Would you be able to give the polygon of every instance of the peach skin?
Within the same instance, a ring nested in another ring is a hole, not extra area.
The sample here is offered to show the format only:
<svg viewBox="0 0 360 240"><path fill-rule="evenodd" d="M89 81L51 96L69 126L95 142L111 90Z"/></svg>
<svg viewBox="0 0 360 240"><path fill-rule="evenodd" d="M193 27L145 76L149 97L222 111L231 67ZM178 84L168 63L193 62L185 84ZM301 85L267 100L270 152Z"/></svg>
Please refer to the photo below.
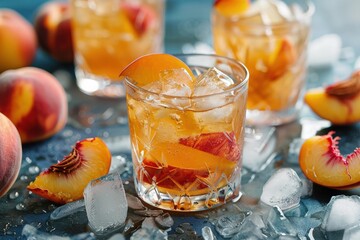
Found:
<svg viewBox="0 0 360 240"><path fill-rule="evenodd" d="M360 185L360 148L356 148L353 152L345 157L341 155L338 146L339 137L332 138L334 132L330 132L326 135L322 136L315 136L308 139L304 142L300 150L299 161L300 167L306 177L315 183L327 187L339 189L349 189Z"/></svg>
<svg viewBox="0 0 360 240"><path fill-rule="evenodd" d="M107 174L109 172L111 161L111 154L105 143L100 138L96 137L82 140L76 143L70 154L64 157L63 160L51 166L46 170L40 173L33 182L28 185L27 189L42 197L59 204L63 204L83 198L83 192L88 183L92 180Z"/></svg>
<svg viewBox="0 0 360 240"><path fill-rule="evenodd" d="M35 32L31 24L26 21L21 15L14 11L10 9L0 9L0 51L1 55L0 60L0 73L6 70L19 68L27 66L31 64L35 57L37 46L37 41L36 37Z"/></svg>
<svg viewBox="0 0 360 240"><path fill-rule="evenodd" d="M324 119L328 120L332 123L338 125L345 125L352 124L356 122L360 121L360 71L355 71L349 78L332 84L324 88L312 89L308 91L305 95L304 100L311 109L320 117Z"/></svg>
<svg viewBox="0 0 360 240"><path fill-rule="evenodd" d="M4 115L0 113L0 197L4 196L12 186L16 180L20 170L22 158L22 148L20 136L16 128L12 122Z"/></svg>
<svg viewBox="0 0 360 240"><path fill-rule="evenodd" d="M32 142L45 139L53 135L62 129L66 125L68 113L66 93L55 77L46 71L33 67L26 67L18 69L5 71L0 76L0 111L12 121L20 133L21 139L23 143Z"/></svg>

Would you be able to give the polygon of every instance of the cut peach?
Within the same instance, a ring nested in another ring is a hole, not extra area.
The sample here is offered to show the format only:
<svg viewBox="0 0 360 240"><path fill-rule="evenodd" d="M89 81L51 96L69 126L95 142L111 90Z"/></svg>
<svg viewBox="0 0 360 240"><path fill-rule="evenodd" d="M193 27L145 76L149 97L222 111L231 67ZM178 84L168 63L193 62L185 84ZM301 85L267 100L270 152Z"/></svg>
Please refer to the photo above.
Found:
<svg viewBox="0 0 360 240"><path fill-rule="evenodd" d="M231 161L239 161L240 157L240 150L238 146L233 132L231 133L224 133L221 132L217 133L208 133L202 134L198 136L180 139L179 143L187 146L225 158Z"/></svg>
<svg viewBox="0 0 360 240"><path fill-rule="evenodd" d="M250 5L250 0L215 0L213 7L221 14L225 16L230 16L237 15L241 14L245 12L249 9Z"/></svg>
<svg viewBox="0 0 360 240"><path fill-rule="evenodd" d="M356 71L358 72L353 73L349 78L330 85L325 88L321 88L313 89L309 90L305 95L304 100L313 111L319 116L324 119L328 120L334 124L342 125L351 124L360 121L360 71Z"/></svg>
<svg viewBox="0 0 360 240"><path fill-rule="evenodd" d="M193 78L194 78L193 74L189 67L182 61L178 58L169 54L149 54L138 58L132 62L126 67L122 71L119 76L130 78L140 86L144 86L155 81L159 81L161 77L160 75L163 71L167 70L176 69L183 69Z"/></svg>
<svg viewBox="0 0 360 240"><path fill-rule="evenodd" d="M203 179L203 181L212 178L215 174L219 179L223 173L230 179L237 162L230 161L223 157L214 155L182 144L172 143L163 143L153 146L149 154L149 158L145 158L142 163L147 173L140 178L151 184L151 181L156 180L158 186L167 189L167 191L178 189L179 185L185 188L190 186L198 179ZM201 184L196 188L199 190L207 188L206 184ZM196 192L192 192L192 194L197 194Z"/></svg>
<svg viewBox="0 0 360 240"><path fill-rule="evenodd" d="M111 154L107 146L101 139L96 137L97 138L90 138L77 142L71 153L58 163L51 166L46 170L40 173L35 180L28 185L27 189L40 196L57 203L63 204L77 200L82 198L84 189L91 180L95 179L107 174L109 170L111 162Z"/></svg>
<svg viewBox="0 0 360 240"><path fill-rule="evenodd" d="M300 150L299 161L300 167L307 178L320 185L333 188L344 189L355 187L360 185L360 148L355 149L354 152L346 156L347 157L342 156L338 148L339 137L332 138L334 132L330 132L326 135L322 136L315 136L308 139L304 142Z"/></svg>

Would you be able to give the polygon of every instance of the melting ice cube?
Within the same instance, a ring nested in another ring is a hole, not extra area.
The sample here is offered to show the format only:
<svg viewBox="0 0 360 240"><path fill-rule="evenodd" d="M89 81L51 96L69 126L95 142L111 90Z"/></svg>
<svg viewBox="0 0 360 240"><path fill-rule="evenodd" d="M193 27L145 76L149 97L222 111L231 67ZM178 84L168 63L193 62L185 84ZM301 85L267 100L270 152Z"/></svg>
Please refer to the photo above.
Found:
<svg viewBox="0 0 360 240"><path fill-rule="evenodd" d="M48 233L40 231L35 227L29 224L25 224L22 230L22 236L25 236L26 239L47 240L89 240L96 239L93 233L83 233L75 235L71 237L63 237L56 235L52 235Z"/></svg>
<svg viewBox="0 0 360 240"><path fill-rule="evenodd" d="M327 231L334 231L343 230L359 224L360 220L360 196L351 196L339 195L337 196L333 196L328 204L327 203L324 219L321 227Z"/></svg>
<svg viewBox="0 0 360 240"><path fill-rule="evenodd" d="M87 215L89 222L90 227L97 233L102 234L109 230L113 230L123 225L126 219L127 214L128 206L124 189L121 179L120 174L115 172L94 180L89 183L84 192L85 206Z"/></svg>
<svg viewBox="0 0 360 240"><path fill-rule="evenodd" d="M253 14L260 14L262 22L265 24L276 24L291 20L292 18L292 14L290 9L284 2L277 0L259 0L255 2L254 3L249 11Z"/></svg>
<svg viewBox="0 0 360 240"><path fill-rule="evenodd" d="M261 197L261 201L271 206L278 206L280 209L285 210L294 207L298 205L300 201L300 197L302 193L302 181L294 170L290 168L283 168L278 170L275 174L271 176L267 182L265 183Z"/></svg>
<svg viewBox="0 0 360 240"><path fill-rule="evenodd" d="M308 64L313 67L325 67L330 66L338 61L341 52L342 40L338 35L334 34L328 34L320 37L314 40L309 44L308 57Z"/></svg>
<svg viewBox="0 0 360 240"><path fill-rule="evenodd" d="M84 206L85 206L84 200L79 200L77 201L71 202L61 206L57 208L51 213L50 218L50 219L55 220L60 219L64 217L68 216L77 212L80 211L84 210Z"/></svg>
<svg viewBox="0 0 360 240"><path fill-rule="evenodd" d="M347 229L345 231L343 237L344 240L349 239L360 239L360 224L359 224L355 226Z"/></svg>
<svg viewBox="0 0 360 240"><path fill-rule="evenodd" d="M267 223L269 226L276 234L281 235L285 235L296 236L297 232L293 225L291 223L286 217L279 207L275 206L270 211L267 219Z"/></svg>

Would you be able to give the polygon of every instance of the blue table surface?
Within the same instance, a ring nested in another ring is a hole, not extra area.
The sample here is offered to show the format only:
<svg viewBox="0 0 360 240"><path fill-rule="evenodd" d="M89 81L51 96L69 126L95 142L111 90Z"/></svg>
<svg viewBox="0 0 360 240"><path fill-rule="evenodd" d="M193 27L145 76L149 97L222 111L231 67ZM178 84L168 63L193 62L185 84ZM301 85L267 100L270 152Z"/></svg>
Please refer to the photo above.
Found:
<svg viewBox="0 0 360 240"><path fill-rule="evenodd" d="M29 159L38 161L38 165L44 168L48 167L50 163L54 163L68 153L75 142L86 137L98 136L109 137L117 141L119 137L126 137L128 133L125 104L124 100L101 99L87 96L81 93L75 86L75 80L66 88L69 99L69 122L63 131L48 140L23 146L23 161ZM331 82L335 78L340 78L351 73L353 64L360 53L360 35L357 31L360 25L360 15L358 11L360 7L360 0L349 0L345 1L331 0L325 1L315 0L316 13L313 18L311 39L330 33L338 34L342 39L343 49L347 49L353 55L340 67L335 66L321 69L309 69L307 87L321 86L327 82ZM211 47L212 41L210 23L211 0L167 0L165 15L165 51L169 53L181 53L185 44L194 44L199 42L208 43ZM360 146L360 124L346 127L331 126L321 131L326 133L330 130L335 130L342 139L340 143L340 149L345 153L350 153L355 147ZM0 0L0 8L12 8L22 14L29 22L33 22L35 14L39 6L46 1L42 0ZM69 73L69 78L74 80L72 64L59 64L39 49L36 56L33 66L41 67L50 72L60 74ZM277 128L277 136L284 144L299 134L299 123L295 122ZM330 197L339 192L315 186L313 197L325 202L329 201ZM115 107L118 114L114 120L117 124L113 125L101 118L101 113L110 106ZM4 236L6 227L0 224L0 238L15 239L21 235L22 223L10 230L16 232L16 236ZM25 223L30 222L35 218L39 221L43 221L49 215L29 215L24 217ZM98 117L95 122L87 121L79 114L87 114ZM201 221L190 218L190 221L194 222L195 230L199 231L203 225ZM302 114L316 118L306 107ZM130 159L130 152L120 152L124 158ZM190 217L178 216L177 222ZM8 216L4 213L2 217L17 217L15 216ZM4 200L0 200L0 205L4 204Z"/></svg>

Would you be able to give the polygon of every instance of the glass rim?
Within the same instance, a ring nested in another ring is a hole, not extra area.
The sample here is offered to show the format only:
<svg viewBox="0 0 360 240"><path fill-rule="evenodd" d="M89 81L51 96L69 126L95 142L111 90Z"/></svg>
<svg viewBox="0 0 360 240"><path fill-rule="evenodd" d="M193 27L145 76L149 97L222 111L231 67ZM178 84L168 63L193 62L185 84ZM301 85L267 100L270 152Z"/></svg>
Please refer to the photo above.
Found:
<svg viewBox="0 0 360 240"><path fill-rule="evenodd" d="M225 16L221 14L213 7L213 13L214 13L218 16L231 22L236 22L237 24L263 28L277 28L288 27L288 26L298 22L300 21L296 19L279 23L270 24L258 23L242 23L241 20L245 18L240 15L229 16ZM312 17L315 11L315 6L312 0L300 0L303 2L308 5L307 6L307 11L304 11L304 18L308 18Z"/></svg>
<svg viewBox="0 0 360 240"><path fill-rule="evenodd" d="M231 86L230 88L218 93L213 93L204 95L196 96L179 96L159 93L155 92L145 89L144 88L133 83L129 78L125 77L124 82L124 83L137 91L139 91L154 95L160 96L165 98L190 99L197 99L206 98L212 96L225 95L231 92L236 90L245 88L247 86L249 79L249 75L250 75L249 71L245 65L241 62L229 57L224 56L215 54L192 53L180 53L176 54L170 54L176 57L207 57L224 59L224 60L232 62L234 64L239 66L244 72L244 79L240 82ZM191 67L191 65L188 66Z"/></svg>

